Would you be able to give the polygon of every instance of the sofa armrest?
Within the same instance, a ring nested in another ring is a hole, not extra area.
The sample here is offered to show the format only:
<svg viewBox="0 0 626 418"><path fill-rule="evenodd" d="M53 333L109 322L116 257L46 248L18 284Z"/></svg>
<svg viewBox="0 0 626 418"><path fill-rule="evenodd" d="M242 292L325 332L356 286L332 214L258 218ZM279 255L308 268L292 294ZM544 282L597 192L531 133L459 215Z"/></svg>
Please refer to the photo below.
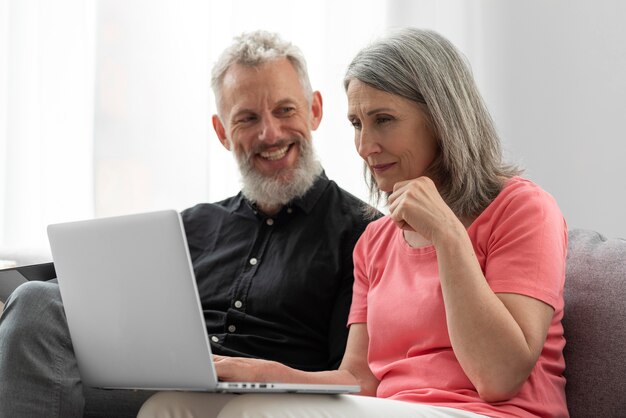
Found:
<svg viewBox="0 0 626 418"><path fill-rule="evenodd" d="M569 234L566 280L564 293L565 303L563 323L566 342L564 353L566 364L566 393L571 417L612 416L623 416L626 405L626 240L607 238L596 232L587 230L571 230Z"/></svg>

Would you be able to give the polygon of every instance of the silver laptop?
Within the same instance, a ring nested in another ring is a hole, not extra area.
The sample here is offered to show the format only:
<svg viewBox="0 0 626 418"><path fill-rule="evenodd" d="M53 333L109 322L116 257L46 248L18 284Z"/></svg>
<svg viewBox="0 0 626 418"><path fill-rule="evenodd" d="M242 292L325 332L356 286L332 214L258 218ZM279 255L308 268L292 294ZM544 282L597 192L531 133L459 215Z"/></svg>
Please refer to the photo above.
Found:
<svg viewBox="0 0 626 418"><path fill-rule="evenodd" d="M233 392L287 392L340 393L359 392L359 386L332 385L286 384L267 382L219 382L217 378L183 226L178 211L163 211L51 225L47 228L49 241L72 340L82 379L89 386L107 388Z"/></svg>

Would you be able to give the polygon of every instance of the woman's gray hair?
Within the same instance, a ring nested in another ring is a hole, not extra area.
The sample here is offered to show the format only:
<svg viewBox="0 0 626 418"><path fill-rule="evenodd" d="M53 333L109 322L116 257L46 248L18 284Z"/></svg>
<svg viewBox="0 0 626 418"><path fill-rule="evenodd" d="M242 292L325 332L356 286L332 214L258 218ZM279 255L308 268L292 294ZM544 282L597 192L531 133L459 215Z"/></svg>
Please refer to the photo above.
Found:
<svg viewBox="0 0 626 418"><path fill-rule="evenodd" d="M308 74L306 61L300 49L291 43L284 40L276 33L259 30L248 33L244 33L234 38L233 44L223 51L212 69L211 80L211 86L215 96L218 114L221 110L221 90L224 77L230 67L235 64L256 67L273 60L286 58L292 63L298 74L307 99L311 103L313 93Z"/></svg>
<svg viewBox="0 0 626 418"><path fill-rule="evenodd" d="M423 108L431 123L440 149L439 154L427 173L435 182L442 197L458 217L475 216L481 213L501 190L504 180L522 172L516 167L504 163L499 139L494 124L478 90L469 67L463 55L446 39L433 31L405 28L393 32L361 50L349 65L344 80L344 86L346 90L352 80L356 79L377 89L412 100ZM374 206L379 203L382 194L365 165L365 173Z"/></svg>

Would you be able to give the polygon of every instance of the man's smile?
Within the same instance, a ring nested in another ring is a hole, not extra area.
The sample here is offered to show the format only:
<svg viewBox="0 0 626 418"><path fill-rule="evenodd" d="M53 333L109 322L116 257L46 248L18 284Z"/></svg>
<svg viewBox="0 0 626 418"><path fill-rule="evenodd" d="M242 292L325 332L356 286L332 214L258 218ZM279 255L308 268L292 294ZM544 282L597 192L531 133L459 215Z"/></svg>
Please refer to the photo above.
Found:
<svg viewBox="0 0 626 418"><path fill-rule="evenodd" d="M292 144L289 144L277 149L274 149L270 151L264 151L259 153L260 156L265 159L272 161L278 160L284 157L287 153L289 149Z"/></svg>

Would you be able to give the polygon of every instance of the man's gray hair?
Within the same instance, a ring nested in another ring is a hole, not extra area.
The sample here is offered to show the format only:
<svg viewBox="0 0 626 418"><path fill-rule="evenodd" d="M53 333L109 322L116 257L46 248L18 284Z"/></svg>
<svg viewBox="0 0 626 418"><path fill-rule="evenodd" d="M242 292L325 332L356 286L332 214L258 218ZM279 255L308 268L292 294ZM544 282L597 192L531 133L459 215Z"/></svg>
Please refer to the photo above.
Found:
<svg viewBox="0 0 626 418"><path fill-rule="evenodd" d="M439 153L435 161L426 174L434 180L442 197L458 217L475 216L482 212L501 190L504 178L509 178L520 173L519 168L503 163L501 145L494 124L474 81L470 68L462 54L446 39L433 31L405 28L393 32L361 50L349 65L343 82L346 90L352 80L356 79L382 91L401 96L420 104L428 117L438 142ZM372 175L365 166L366 177L374 205L378 204L381 194Z"/></svg>
<svg viewBox="0 0 626 418"><path fill-rule="evenodd" d="M312 90L307 69L306 61L300 49L291 43L284 40L276 33L259 30L248 33L244 33L234 38L233 44L222 52L213 68L211 78L211 86L215 96L218 112L221 112L221 90L224 77L230 67L235 64L256 67L273 60L287 58L292 64L296 70L308 101L312 101Z"/></svg>

